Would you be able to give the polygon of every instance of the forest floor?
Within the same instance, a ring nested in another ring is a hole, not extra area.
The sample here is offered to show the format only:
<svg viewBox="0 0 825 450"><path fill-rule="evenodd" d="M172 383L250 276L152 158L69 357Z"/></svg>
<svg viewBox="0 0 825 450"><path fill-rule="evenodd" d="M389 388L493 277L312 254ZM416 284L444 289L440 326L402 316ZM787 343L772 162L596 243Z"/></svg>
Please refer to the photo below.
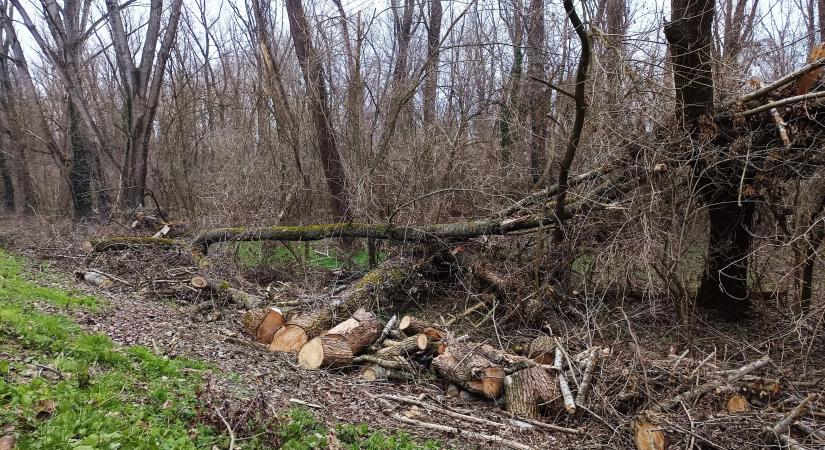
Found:
<svg viewBox="0 0 825 450"><path fill-rule="evenodd" d="M87 235L56 228L32 232L30 227L8 225L2 237L8 252L0 253L0 357L0 422L5 436L16 436L19 448L119 448L203 448L369 448L373 449L456 448L501 448L496 444L449 432L428 430L397 421L393 414L519 442L532 448L633 448L633 420L645 405L663 402L703 382L715 372L723 373L769 354L774 361L743 389L748 405L744 412L727 409L728 394L713 392L658 416L669 437L669 448L760 448L766 440L765 432L810 393L819 394L825 387L825 355L821 334L806 335L773 307L737 326L700 320L690 328L675 325L673 318L647 305L621 304L602 308L596 321L580 324L560 313L552 324L567 341L610 348L610 355L600 364L588 411L545 418L548 423L583 430L580 435L555 432L516 421L493 401L445 396L443 382L424 376L410 383L365 381L354 370L310 371L298 367L294 355L272 353L243 334L239 309L225 308L207 315L193 314L188 305L140 294L126 285L103 291L75 280L71 272L88 261L82 244ZM542 330L504 329L482 315L456 324L457 331L507 347ZM343 273L322 248L312 253L323 256L299 277L284 268L283 278L308 290L326 289ZM401 313L420 308L446 316L465 308L464 300L439 298L429 303L397 306L393 312ZM467 421L395 401L390 396L411 397L486 421ZM821 395L815 398L803 421L818 434L825 429ZM806 448L819 448L821 436L790 432Z"/></svg>

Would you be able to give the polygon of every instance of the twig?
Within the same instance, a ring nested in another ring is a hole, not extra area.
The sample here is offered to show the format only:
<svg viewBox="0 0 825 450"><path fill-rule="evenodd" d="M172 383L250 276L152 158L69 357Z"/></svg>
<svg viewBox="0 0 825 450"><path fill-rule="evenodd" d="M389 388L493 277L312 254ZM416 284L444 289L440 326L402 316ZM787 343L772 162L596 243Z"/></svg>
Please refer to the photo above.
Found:
<svg viewBox="0 0 825 450"><path fill-rule="evenodd" d="M393 315L388 321L382 331L380 336L373 345L380 347L389 334L392 329L395 325L398 319L397 315Z"/></svg>
<svg viewBox="0 0 825 450"><path fill-rule="evenodd" d="M448 327L452 325L460 319L465 317L475 311L486 305L486 301L481 301L466 309L443 324L444 327Z"/></svg>
<svg viewBox="0 0 825 450"><path fill-rule="evenodd" d="M458 413L446 408L446 407L429 404L412 398L385 394L379 396L383 398L416 405L428 410L437 411L449 416L460 419L500 428L508 425L502 423Z"/></svg>
<svg viewBox="0 0 825 450"><path fill-rule="evenodd" d="M699 397L709 392L725 383L725 381L720 381L716 380L702 384L669 400L654 406L648 410L648 412L655 413L667 410L684 401L690 401ZM736 371L732 373L727 377L726 382L730 383L738 380L751 372L763 367L772 361L768 356L750 363L740 368Z"/></svg>
<svg viewBox="0 0 825 450"><path fill-rule="evenodd" d="M692 450L695 444L694 431L695 427L694 422L691 416L687 407L684 402L681 402L681 406L682 406L685 412L689 422L690 428L690 438L687 450Z"/></svg>
<svg viewBox="0 0 825 450"><path fill-rule="evenodd" d="M575 402L578 405L583 404L590 389L599 353L599 348L597 347L593 349L593 350L587 362L581 386L577 394Z"/></svg>
<svg viewBox="0 0 825 450"><path fill-rule="evenodd" d="M585 434L582 430L573 428L569 428L546 423L532 419L516 416L516 420L528 423L544 429L565 433L578 435Z"/></svg>
<svg viewBox="0 0 825 450"><path fill-rule="evenodd" d="M803 75L819 68L825 66L825 58L823 58L808 64L763 87L752 92L741 96L726 106L727 108L737 101L742 103L759 98L797 79Z"/></svg>
<svg viewBox="0 0 825 450"><path fill-rule="evenodd" d="M323 409L323 406L298 399L294 398L290 398L288 403L296 404L304 406L315 409Z"/></svg>
<svg viewBox="0 0 825 450"><path fill-rule="evenodd" d="M808 436L812 436L819 439L825 443L825 434L821 431L813 429L807 425L801 422L796 422L792 425L803 433Z"/></svg>
<svg viewBox="0 0 825 450"><path fill-rule="evenodd" d="M791 144L787 130L787 125L784 121L782 117L776 108L771 108L770 113L777 127L780 137L785 147L790 147Z"/></svg>
<svg viewBox="0 0 825 450"><path fill-rule="evenodd" d="M689 377L691 377L699 371L704 365L706 363L716 355L716 349L714 349L711 353L700 362L697 366L689 375Z"/></svg>
<svg viewBox="0 0 825 450"><path fill-rule="evenodd" d="M816 396L816 394L811 393L795 407L781 420L776 424L774 426L771 431L776 435L783 435L787 433L791 425L795 422L806 412L808 405Z"/></svg>
<svg viewBox="0 0 825 450"><path fill-rule="evenodd" d="M689 351L689 349L686 349L677 359L675 363L673 365L671 369L671 373L673 373L679 364Z"/></svg>
<svg viewBox="0 0 825 450"><path fill-rule="evenodd" d="M738 114L745 117L757 114L775 108L798 102L825 97L825 90L820 92L814 92L790 97L775 101L743 112Z"/></svg>
<svg viewBox="0 0 825 450"><path fill-rule="evenodd" d="M378 357L374 355L365 354L353 358L353 363L356 364L371 363L383 367L387 369L393 369L408 370L409 366L399 361L393 361Z"/></svg>
<svg viewBox="0 0 825 450"><path fill-rule="evenodd" d="M575 414L576 410L576 403L573 397L569 387L567 379L563 371L559 371L558 376L558 380L564 403L564 407L569 414Z"/></svg>
<svg viewBox="0 0 825 450"><path fill-rule="evenodd" d="M392 417L399 421L424 428L454 434L461 435L469 438L496 443L507 447L519 450L535 450L534 447L506 439L496 435L488 435L474 432L458 428L432 423L412 419L396 413Z"/></svg>
<svg viewBox="0 0 825 450"><path fill-rule="evenodd" d="M234 431L231 426L223 416L217 407L213 407L216 413L225 426L230 437L229 450L233 450L235 442L235 436Z"/></svg>
<svg viewBox="0 0 825 450"><path fill-rule="evenodd" d="M131 283L127 281L109 274L93 268L88 268L87 271L96 273L103 276L107 277L115 281L117 281L125 285L126 286L131 287Z"/></svg>

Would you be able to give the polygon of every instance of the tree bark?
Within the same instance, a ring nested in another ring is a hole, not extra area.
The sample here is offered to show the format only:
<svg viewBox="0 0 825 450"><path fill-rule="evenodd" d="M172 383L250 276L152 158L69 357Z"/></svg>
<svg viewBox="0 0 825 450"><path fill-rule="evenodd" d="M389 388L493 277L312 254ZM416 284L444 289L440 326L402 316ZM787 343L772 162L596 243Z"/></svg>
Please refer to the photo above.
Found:
<svg viewBox="0 0 825 450"><path fill-rule="evenodd" d="M428 62L427 73L423 91L423 121L426 128L435 121L436 114L437 84L438 80L439 50L442 16L442 9L441 0L429 0L429 21L427 37L428 49L430 56Z"/></svg>
<svg viewBox="0 0 825 450"><path fill-rule="evenodd" d="M2 178L3 192L3 206L6 211L11 212L15 212L15 193L13 180L6 160L6 154L8 147L3 145L6 141L4 134L0 133L0 178Z"/></svg>
<svg viewBox="0 0 825 450"><path fill-rule="evenodd" d="M84 142L81 136L79 120L76 110L71 100L69 100L66 107L68 124L67 131L69 143L72 151L72 161L69 176L74 214L75 219L82 219L91 215L92 211L91 176L91 169L89 163L89 156Z"/></svg>
<svg viewBox="0 0 825 450"><path fill-rule="evenodd" d="M310 111L316 134L320 156L329 191L332 198L332 209L336 219L340 221L350 221L353 217L347 188L348 182L340 156L331 119L332 115L329 105L323 66L320 57L312 44L309 25L301 0L286 0L286 8L296 55L303 73L308 97L310 101Z"/></svg>
<svg viewBox="0 0 825 450"><path fill-rule="evenodd" d="M165 74L165 68L176 37L177 27L181 12L182 0L172 0L167 26L158 50L157 44L161 34L161 21L163 13L163 0L151 0L146 33L142 45L140 60L135 61L124 25L118 0L106 0L108 18L112 32L112 41L125 99L124 104L125 129L127 134L126 155L121 169L122 189L120 202L124 207L133 208L142 203L147 185L147 175L149 144L152 133L154 118L157 110L162 81Z"/></svg>
<svg viewBox="0 0 825 450"><path fill-rule="evenodd" d="M529 153L530 164L529 168L530 178L534 184L539 182L542 171L542 165L546 158L547 132L549 98L545 97L542 83L536 80L546 79L545 24L544 26L545 12L544 0L531 0L528 16L527 54L528 60L528 84L526 104L532 105L530 110L531 120L531 131Z"/></svg>
<svg viewBox="0 0 825 450"><path fill-rule="evenodd" d="M748 306L748 257L752 238L749 230L753 220L753 202L740 200L739 177L743 172L742 164L730 155L724 155L724 143L713 142L712 138L716 133L703 124L703 118L712 116L714 107L714 86L712 74L712 30L716 3L712 0L671 0L672 20L665 26L665 35L669 43L677 98L677 115L687 132L691 142L693 173L697 180L697 195L707 204L709 220L708 247L702 279L697 294L697 306L715 310L724 318L731 320L743 319ZM726 160L717 164L707 161L708 155L716 155Z"/></svg>

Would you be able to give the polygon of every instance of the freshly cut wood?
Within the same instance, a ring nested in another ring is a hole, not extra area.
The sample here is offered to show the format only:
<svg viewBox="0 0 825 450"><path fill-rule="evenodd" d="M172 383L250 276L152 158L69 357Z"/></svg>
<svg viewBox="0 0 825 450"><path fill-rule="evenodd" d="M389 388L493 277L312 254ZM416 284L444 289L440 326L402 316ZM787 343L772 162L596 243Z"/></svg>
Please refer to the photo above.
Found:
<svg viewBox="0 0 825 450"><path fill-rule="evenodd" d="M282 352L297 352L301 346L313 338L321 335L336 323L336 316L339 311L355 311L368 305L378 296L399 288L413 271L417 271L417 266L413 261L392 259L387 261L377 268L369 272L359 280L337 295L330 298L325 306L317 310L299 315L289 320L285 326L274 335L270 350Z"/></svg>
<svg viewBox="0 0 825 450"><path fill-rule="evenodd" d="M668 447L668 441L663 431L657 426L649 422L643 421L636 421L634 424L634 432L636 444L638 450L666 450Z"/></svg>
<svg viewBox="0 0 825 450"><path fill-rule="evenodd" d="M245 333L253 337L256 337L258 327L259 327L267 313L267 310L263 308L254 308L246 311L242 317L243 328Z"/></svg>
<svg viewBox="0 0 825 450"><path fill-rule="evenodd" d="M575 414L576 410L576 405L575 400L569 387L568 382L566 376L563 372L559 371L557 375L559 384L559 389L562 395L565 410L570 414Z"/></svg>
<svg viewBox="0 0 825 450"><path fill-rule="evenodd" d="M383 358L390 358L398 356L406 357L427 349L429 345L429 338L423 334L413 335L402 340L396 345L390 347L386 347L376 352L376 356Z"/></svg>
<svg viewBox="0 0 825 450"><path fill-rule="evenodd" d="M556 345L555 341L551 336L541 335L534 339L531 343L528 352L528 357L540 364L554 364L555 349Z"/></svg>
<svg viewBox="0 0 825 450"><path fill-rule="evenodd" d="M156 238L161 238L166 236L171 230L170 224L166 224L151 237Z"/></svg>
<svg viewBox="0 0 825 450"><path fill-rule="evenodd" d="M190 283L192 286L200 289L204 288L208 286L208 280L202 276L198 275L196 275L191 278Z"/></svg>
<svg viewBox="0 0 825 450"><path fill-rule="evenodd" d="M726 410L730 413L735 413L742 412L746 411L750 409L750 405L745 397L740 394L734 394L726 403Z"/></svg>
<svg viewBox="0 0 825 450"><path fill-rule="evenodd" d="M353 355L348 342L343 336L332 334L328 334L323 336L317 337L302 346L298 355L298 362L300 366L308 369L331 368L341 367L352 365Z"/></svg>
<svg viewBox="0 0 825 450"><path fill-rule="evenodd" d="M350 318L327 331L326 335L340 335L347 341L353 354L357 355L372 344L380 335L382 330L382 325L375 315L363 309L358 309Z"/></svg>
<svg viewBox="0 0 825 450"><path fill-rule="evenodd" d="M405 315L399 323L398 329L408 336L418 335L428 329L436 330L433 332L440 332L443 337L443 331L437 330L439 329L429 323L410 315Z"/></svg>
<svg viewBox="0 0 825 450"><path fill-rule="evenodd" d="M504 396L508 411L517 416L536 419L541 416L540 411L542 404L547 408L552 407L554 401L559 397L559 391L552 375L546 370L540 367L532 367L504 377ZM556 414L552 411L549 415Z"/></svg>
<svg viewBox="0 0 825 450"><path fill-rule="evenodd" d="M278 352L297 353L309 340L308 335L300 325L297 325L288 323L276 331L270 344L269 351Z"/></svg>
<svg viewBox="0 0 825 450"><path fill-rule="evenodd" d="M411 373L396 369L388 369L378 365L373 365L364 369L362 373L362 378L367 381L383 381L387 380L396 381L411 381L415 380L415 376Z"/></svg>
<svg viewBox="0 0 825 450"><path fill-rule="evenodd" d="M420 334L422 334L434 341L439 341L445 337L445 332L441 330L432 327L428 327L423 329Z"/></svg>
<svg viewBox="0 0 825 450"><path fill-rule="evenodd" d="M271 307L266 310L266 313L256 332L256 341L262 343L267 344L271 344L274 334L281 328L282 328L285 322L285 318L283 312L277 308Z"/></svg>
<svg viewBox="0 0 825 450"><path fill-rule="evenodd" d="M75 272L76 277L83 280L88 283L103 289L107 289L113 285L112 279L104 275L97 272L91 271L82 271L80 270Z"/></svg>
<svg viewBox="0 0 825 450"><path fill-rule="evenodd" d="M472 393L484 396L491 399L495 399L501 395L503 388L503 382L506 375L503 368L481 356L477 348L480 344L471 345L463 342L449 343L444 353L434 358L432 364L436 371L447 380Z"/></svg>

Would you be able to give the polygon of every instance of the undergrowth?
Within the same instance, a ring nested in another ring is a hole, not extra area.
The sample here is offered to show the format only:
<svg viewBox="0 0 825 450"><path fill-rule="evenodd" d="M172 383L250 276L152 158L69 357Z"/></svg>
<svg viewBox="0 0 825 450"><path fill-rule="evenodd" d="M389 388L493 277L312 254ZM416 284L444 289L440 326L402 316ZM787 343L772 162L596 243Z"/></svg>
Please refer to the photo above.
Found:
<svg viewBox="0 0 825 450"><path fill-rule="evenodd" d="M325 246L320 243L306 243L289 247L284 244L279 244L273 248L265 248L259 240L254 242L241 242L236 245L236 256L241 264L246 267L270 267L282 265L300 264L313 268L335 270L346 267L365 269L369 266L369 256L366 249L359 250L348 257L340 252L333 246ZM383 261L386 257L384 252L379 252L378 261Z"/></svg>
<svg viewBox="0 0 825 450"><path fill-rule="evenodd" d="M24 278L22 260L0 250L0 435L15 436L17 449L194 449L229 448L229 438L224 429L207 425L198 414L199 398L208 366L197 360L160 356L141 346L120 347L104 335L87 333L66 317L43 313L35 307L38 303L66 309L81 308L96 309L101 307L100 301L93 297L38 285ZM334 440L347 449L392 450L432 449L439 448L434 442L416 443L405 433L388 434L370 431L365 425L338 425L331 434L308 410L292 409L274 426L278 431L278 438L267 440L264 432L235 444L235 449L316 449L331 448L330 441Z"/></svg>

